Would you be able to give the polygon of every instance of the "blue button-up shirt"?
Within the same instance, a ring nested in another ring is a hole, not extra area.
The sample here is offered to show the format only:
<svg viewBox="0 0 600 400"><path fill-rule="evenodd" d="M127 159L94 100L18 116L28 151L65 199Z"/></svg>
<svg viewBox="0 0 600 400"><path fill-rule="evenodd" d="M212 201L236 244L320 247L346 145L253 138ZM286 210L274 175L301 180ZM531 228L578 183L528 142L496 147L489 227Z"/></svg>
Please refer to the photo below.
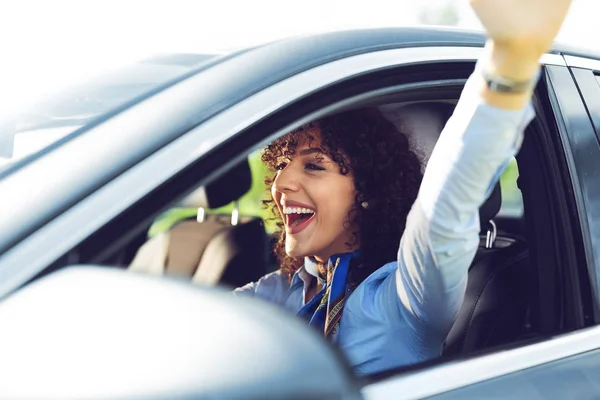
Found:
<svg viewBox="0 0 600 400"><path fill-rule="evenodd" d="M418 196L407 218L406 228L400 243L397 260L382 266L361 283L346 300L340 326L335 340L359 374L368 374L433 358L440 355L445 338L453 324L463 301L467 283L468 270L479 245L479 209L507 165L521 145L524 129L534 116L531 104L521 110L507 110L493 107L484 103L479 94L479 77L474 74L467 83L452 117L447 123L429 160ZM294 276L291 283L278 272L267 275L257 282L236 289L236 293L252 295L279 304L297 314L306 302L305 293L317 271L309 260Z"/></svg>

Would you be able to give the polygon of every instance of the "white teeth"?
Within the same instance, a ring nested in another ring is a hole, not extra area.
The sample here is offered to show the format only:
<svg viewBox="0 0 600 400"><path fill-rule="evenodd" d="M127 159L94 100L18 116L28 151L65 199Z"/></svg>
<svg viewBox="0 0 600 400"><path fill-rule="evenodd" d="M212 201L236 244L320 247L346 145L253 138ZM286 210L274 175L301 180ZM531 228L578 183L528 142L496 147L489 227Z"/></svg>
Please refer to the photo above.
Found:
<svg viewBox="0 0 600 400"><path fill-rule="evenodd" d="M287 215L288 214L312 214L315 212L312 210L307 208L291 207L284 207L283 209L283 213Z"/></svg>

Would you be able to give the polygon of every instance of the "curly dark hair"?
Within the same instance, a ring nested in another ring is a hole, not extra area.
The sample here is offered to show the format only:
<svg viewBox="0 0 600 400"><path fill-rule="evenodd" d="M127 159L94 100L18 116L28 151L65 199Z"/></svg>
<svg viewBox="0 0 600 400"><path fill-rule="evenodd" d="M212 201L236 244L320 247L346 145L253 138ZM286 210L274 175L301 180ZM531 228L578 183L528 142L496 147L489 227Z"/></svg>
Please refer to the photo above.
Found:
<svg viewBox="0 0 600 400"><path fill-rule="evenodd" d="M319 135L321 150L339 165L341 175L351 173L357 193L346 224L359 227L353 234L360 247L359 255L351 269L352 284L357 285L377 269L396 258L400 239L405 228L407 215L416 198L422 177L420 163L417 157L409 148L409 143L405 134L399 132L392 123L385 119L377 109L365 108L336 114L305 124L268 145L262 155L262 160L272 173L264 182L270 187L273 183L277 165L282 157L291 157L299 143L316 140L315 133ZM270 207L278 226L278 238L274 251L282 271L290 279L303 264L303 259L289 257L285 251L285 230L275 203L271 200L264 200L265 204ZM368 209L361 206L364 201L368 201Z"/></svg>

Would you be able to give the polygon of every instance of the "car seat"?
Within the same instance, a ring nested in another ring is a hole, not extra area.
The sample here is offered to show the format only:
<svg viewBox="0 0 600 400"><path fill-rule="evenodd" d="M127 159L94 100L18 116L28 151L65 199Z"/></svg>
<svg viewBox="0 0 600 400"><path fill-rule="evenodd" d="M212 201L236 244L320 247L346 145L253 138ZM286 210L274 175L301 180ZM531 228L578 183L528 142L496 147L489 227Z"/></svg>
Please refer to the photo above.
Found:
<svg viewBox="0 0 600 400"><path fill-rule="evenodd" d="M129 267L129 271L165 275L172 275L189 279L194 283L212 285L219 283L236 287L258 279L270 271L269 265L270 241L261 218L256 217L240 216L237 207L231 215L206 214L204 209L221 207L235 201L250 189L252 183L249 163L245 160L209 184L194 191L180 202L177 206L198 208L198 217L178 222L167 231L156 235L141 246Z"/></svg>
<svg viewBox="0 0 600 400"><path fill-rule="evenodd" d="M467 288L463 304L458 313L456 320L445 341L444 356L468 352L513 341L519 337L525 324L526 314L529 303L528 290L530 286L529 256L527 245L522 240L497 232L493 219L499 211L502 201L501 187L497 184L488 198L481 207L479 213L481 224L481 244L469 269ZM412 148L425 166L440 134L454 108L454 104L447 102L424 102L408 104L391 104L380 107L382 112L399 130L407 135Z"/></svg>

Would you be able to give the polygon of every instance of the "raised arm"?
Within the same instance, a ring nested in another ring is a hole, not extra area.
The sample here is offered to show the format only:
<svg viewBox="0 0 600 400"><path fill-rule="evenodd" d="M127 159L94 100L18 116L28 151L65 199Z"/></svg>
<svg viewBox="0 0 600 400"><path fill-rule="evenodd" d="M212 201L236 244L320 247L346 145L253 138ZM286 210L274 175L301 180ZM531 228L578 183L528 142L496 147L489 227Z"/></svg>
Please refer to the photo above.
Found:
<svg viewBox="0 0 600 400"><path fill-rule="evenodd" d="M467 281L468 270L479 245L479 221L478 210L521 144L523 131L534 115L530 103L533 86L519 85L515 83L536 81L541 55L547 51L560 27L571 0L471 0L471 4L484 26L489 37L485 53L466 85L453 115L444 129L429 161L418 197L408 217L406 229L401 242L398 255L398 269L395 277L401 312L415 331L443 339L453 324L464 297ZM512 86L517 92L505 93L496 83Z"/></svg>

